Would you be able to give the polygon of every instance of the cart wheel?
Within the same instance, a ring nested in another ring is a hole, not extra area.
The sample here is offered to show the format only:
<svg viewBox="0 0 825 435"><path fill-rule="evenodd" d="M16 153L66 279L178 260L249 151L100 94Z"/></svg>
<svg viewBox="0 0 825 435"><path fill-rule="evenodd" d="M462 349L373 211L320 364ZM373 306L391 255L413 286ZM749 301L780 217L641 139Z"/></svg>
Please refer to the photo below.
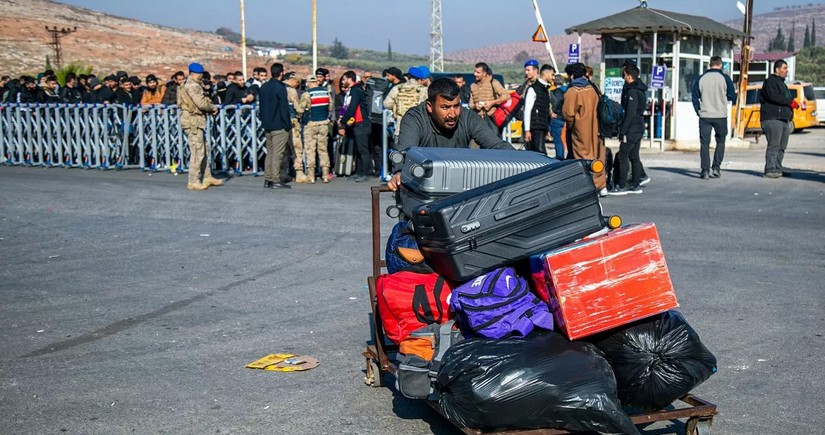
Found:
<svg viewBox="0 0 825 435"><path fill-rule="evenodd" d="M701 419L697 417L688 419L686 427L686 435L710 435L711 432L712 418L705 419Z"/></svg>
<svg viewBox="0 0 825 435"><path fill-rule="evenodd" d="M383 379L382 374L377 364L374 360L370 358L367 362L367 372L365 382L369 385L376 388L383 386Z"/></svg>

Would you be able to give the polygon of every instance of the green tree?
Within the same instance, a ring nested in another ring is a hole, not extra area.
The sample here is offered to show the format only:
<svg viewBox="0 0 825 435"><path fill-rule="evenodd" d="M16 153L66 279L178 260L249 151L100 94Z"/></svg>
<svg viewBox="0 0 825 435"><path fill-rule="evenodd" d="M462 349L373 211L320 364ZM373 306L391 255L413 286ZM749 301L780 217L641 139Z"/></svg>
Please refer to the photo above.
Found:
<svg viewBox="0 0 825 435"><path fill-rule="evenodd" d="M803 50L797 55L796 74L796 80L805 81L815 83L825 83L825 47L815 47L813 46Z"/></svg>
<svg viewBox="0 0 825 435"><path fill-rule="evenodd" d="M342 42L336 37L334 39L332 47L330 49L330 56L337 59L347 59L349 56L349 51L346 46L344 46Z"/></svg>
<svg viewBox="0 0 825 435"><path fill-rule="evenodd" d="M795 22L794 20L792 27L792 31L789 38L788 39L787 46L787 50L786 51L790 52L794 52L795 50Z"/></svg>
<svg viewBox="0 0 825 435"><path fill-rule="evenodd" d="M393 59L393 56L391 44L391 42L388 38L387 62L388 60L390 63Z"/></svg>
<svg viewBox="0 0 825 435"><path fill-rule="evenodd" d="M530 57L529 53L527 51L523 50L516 54L516 55L514 59L515 63L520 64L522 64L527 61Z"/></svg>
<svg viewBox="0 0 825 435"><path fill-rule="evenodd" d="M71 62L56 70L55 71L55 75L57 79L60 86L65 86L66 82L65 78L68 73L72 72L78 76L82 74L87 75L92 74L93 68L81 62Z"/></svg>
<svg viewBox="0 0 825 435"><path fill-rule="evenodd" d="M781 24L778 28L776 36L771 41L768 47L768 51L772 52L779 51L784 51L786 47L785 37L782 31Z"/></svg>
<svg viewBox="0 0 825 435"><path fill-rule="evenodd" d="M815 19L813 19L811 33L810 47L814 47L817 45L816 38L816 30Z"/></svg>
<svg viewBox="0 0 825 435"><path fill-rule="evenodd" d="M808 25L806 25L803 44L803 49L807 48L811 46L810 41L810 30Z"/></svg>

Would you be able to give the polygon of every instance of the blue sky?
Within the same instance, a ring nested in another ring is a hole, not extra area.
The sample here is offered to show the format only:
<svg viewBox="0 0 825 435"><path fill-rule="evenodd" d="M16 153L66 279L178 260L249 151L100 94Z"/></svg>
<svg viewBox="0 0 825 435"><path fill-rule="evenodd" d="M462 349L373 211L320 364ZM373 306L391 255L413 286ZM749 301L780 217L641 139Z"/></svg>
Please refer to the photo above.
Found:
<svg viewBox="0 0 825 435"><path fill-rule="evenodd" d="M318 0L318 36L320 44L330 44L336 36L347 46L385 50L390 39L394 51L409 54L425 54L429 53L430 13L430 0L384 0L364 2L335 0ZM444 48L446 52L529 39L537 26L530 0L443 0L443 22ZM223 26L239 31L240 11L239 0L203 0L195 1L143 0L136 2L117 0L61 0L61 2L157 24L211 31ZM283 42L311 42L311 0L245 0L247 34L250 38ZM604 0L576 1L538 0L548 34L561 34L565 28L638 6L638 0ZM709 17L718 21L726 21L740 16L734 0L649 0L650 7ZM755 14L770 12L775 7L797 4L786 0L757 0L755 4Z"/></svg>

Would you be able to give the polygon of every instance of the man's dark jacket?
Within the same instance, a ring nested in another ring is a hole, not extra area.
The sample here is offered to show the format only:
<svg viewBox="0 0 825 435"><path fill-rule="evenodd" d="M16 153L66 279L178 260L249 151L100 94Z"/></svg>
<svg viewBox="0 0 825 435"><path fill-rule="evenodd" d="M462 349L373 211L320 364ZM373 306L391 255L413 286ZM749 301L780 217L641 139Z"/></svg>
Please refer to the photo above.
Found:
<svg viewBox="0 0 825 435"><path fill-rule="evenodd" d="M625 113L623 121L619 129L619 137L624 136L630 133L641 133L645 130L644 115L647 99L646 95L647 87L645 83L638 79L633 82L624 85L621 98L621 104Z"/></svg>
<svg viewBox="0 0 825 435"><path fill-rule="evenodd" d="M789 121L793 119L793 110L791 106L793 99L783 79L777 75L771 74L769 78L764 82L759 92L760 108L760 117L762 121L769 120L780 120Z"/></svg>
<svg viewBox="0 0 825 435"><path fill-rule="evenodd" d="M360 107L362 122L370 122L369 116L370 112L370 104L363 87L360 82L353 85L349 90L349 94L350 98L347 110L343 116L342 121L344 124L350 127L354 124L354 120L356 112L356 108ZM353 119L353 123L348 122Z"/></svg>
<svg viewBox="0 0 825 435"><path fill-rule="evenodd" d="M277 79L272 79L261 86L259 94L261 126L265 131L290 130L292 125L289 115L287 91L285 85Z"/></svg>
<svg viewBox="0 0 825 435"><path fill-rule="evenodd" d="M467 109L461 108L455 129L451 131L443 132L436 127L426 109L426 101L408 110L402 119L400 132L398 141L394 145L396 150L401 150L412 147L469 148L470 141L474 140L481 148L506 149L513 149L512 145L502 139L485 123L483 119Z"/></svg>

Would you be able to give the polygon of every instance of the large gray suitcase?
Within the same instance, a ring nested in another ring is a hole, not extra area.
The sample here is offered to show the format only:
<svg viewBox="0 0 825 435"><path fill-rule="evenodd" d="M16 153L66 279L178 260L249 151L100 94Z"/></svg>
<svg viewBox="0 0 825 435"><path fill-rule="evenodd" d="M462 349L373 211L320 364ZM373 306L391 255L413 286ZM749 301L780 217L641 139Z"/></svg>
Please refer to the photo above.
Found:
<svg viewBox="0 0 825 435"><path fill-rule="evenodd" d="M424 204L475 188L537 168L560 163L558 161L545 155L530 151L457 148L409 148L402 151L395 151L390 157L394 172L401 171L401 187L398 192L397 204L408 218L417 206Z"/></svg>

